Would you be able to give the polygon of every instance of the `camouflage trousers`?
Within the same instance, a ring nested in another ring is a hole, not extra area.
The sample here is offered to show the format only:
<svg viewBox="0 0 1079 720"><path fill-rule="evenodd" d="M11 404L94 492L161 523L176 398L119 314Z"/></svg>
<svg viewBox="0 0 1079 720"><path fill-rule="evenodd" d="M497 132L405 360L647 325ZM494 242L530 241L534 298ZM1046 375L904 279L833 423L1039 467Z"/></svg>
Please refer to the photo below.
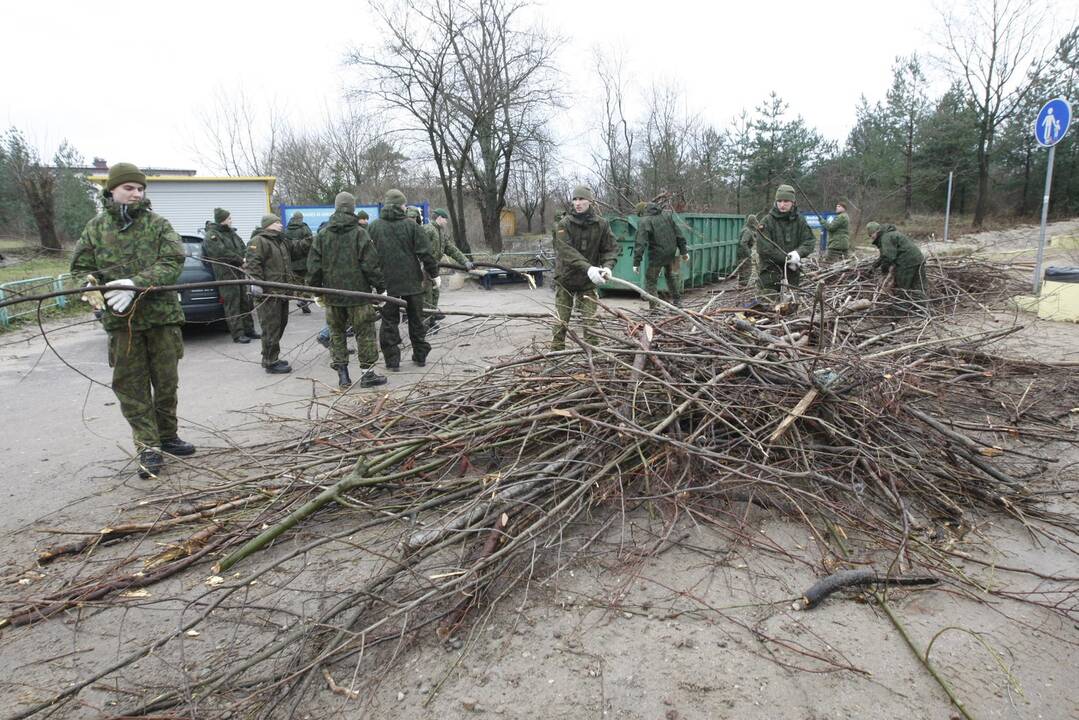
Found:
<svg viewBox="0 0 1079 720"><path fill-rule="evenodd" d="M279 360L280 346L280 340L288 323L289 309L289 302L288 298L268 297L264 296L258 307L258 314L261 328L262 366L266 368Z"/></svg>
<svg viewBox="0 0 1079 720"><path fill-rule="evenodd" d="M645 289L647 293L658 297L658 279L662 271L665 275L666 284L672 300L676 304L680 302L683 292L683 281L680 271L680 259L676 259L664 264L650 262L645 272ZM655 303L650 302L650 306L655 307Z"/></svg>
<svg viewBox="0 0 1079 720"><path fill-rule="evenodd" d="M752 251L748 248L739 245L737 249L735 261L737 278L739 288L743 288L748 287L751 281L753 273L753 260Z"/></svg>
<svg viewBox="0 0 1079 720"><path fill-rule="evenodd" d="M913 266L895 266L895 287L896 295L903 301L906 306L923 305L927 299L928 282L925 262Z"/></svg>
<svg viewBox="0 0 1079 720"><path fill-rule="evenodd" d="M353 328L357 349L357 358L361 368L366 369L372 368L378 360L378 349L375 330L376 310L372 305L363 304L351 306L335 306L331 305L326 307L326 320L330 330L330 344L331 368L338 369L347 367L349 362L346 336L349 326Z"/></svg>
<svg viewBox="0 0 1079 720"><path fill-rule="evenodd" d="M597 306L598 296L596 290L576 291L569 291L560 284L556 284L555 295L555 303L556 313L559 321L554 329L551 350L565 350L565 339L575 303L584 329L584 339L590 343L594 343L596 338L592 331Z"/></svg>
<svg viewBox="0 0 1079 720"><path fill-rule="evenodd" d="M784 276L784 266L767 265L760 268L757 284L760 299L772 302L779 302ZM791 288L797 288L800 283L800 271L793 271L787 270L786 275L787 284Z"/></svg>
<svg viewBox="0 0 1079 720"><path fill-rule="evenodd" d="M387 302L381 306L381 324L379 332L379 344L387 367L399 367L401 338L399 330L401 307ZM408 332L412 348L412 360L424 362L431 349L430 344L425 340L426 329L423 311L423 292L399 298L406 301L407 305L404 310L408 321Z"/></svg>
<svg viewBox="0 0 1079 720"><path fill-rule="evenodd" d="M121 411L132 429L136 450L160 446L161 441L175 438L177 434L178 361L185 354L180 325L165 325L137 331L119 330L108 332L109 363L113 370L112 388L120 404Z"/></svg>
<svg viewBox="0 0 1079 720"><path fill-rule="evenodd" d="M226 321L233 339L254 333L253 309L254 305L246 285L230 285L228 286L220 286L219 290L224 306Z"/></svg>
<svg viewBox="0 0 1079 720"><path fill-rule="evenodd" d="M849 250L845 249L838 249L828 248L825 255L825 262L837 262L846 259L849 255Z"/></svg>
<svg viewBox="0 0 1079 720"><path fill-rule="evenodd" d="M432 285L430 288L425 289L424 294L424 307L433 310L437 310L438 308L440 297L440 289Z"/></svg>

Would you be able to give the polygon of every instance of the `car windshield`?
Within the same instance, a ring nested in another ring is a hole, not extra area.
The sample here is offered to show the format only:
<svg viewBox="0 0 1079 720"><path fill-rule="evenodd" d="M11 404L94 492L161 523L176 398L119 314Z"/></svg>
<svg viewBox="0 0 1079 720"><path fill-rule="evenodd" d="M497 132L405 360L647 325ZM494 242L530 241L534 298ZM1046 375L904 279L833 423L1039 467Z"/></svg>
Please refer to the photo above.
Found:
<svg viewBox="0 0 1079 720"><path fill-rule="evenodd" d="M203 248L202 243L196 242L184 242L185 254L185 266L192 267L202 267Z"/></svg>

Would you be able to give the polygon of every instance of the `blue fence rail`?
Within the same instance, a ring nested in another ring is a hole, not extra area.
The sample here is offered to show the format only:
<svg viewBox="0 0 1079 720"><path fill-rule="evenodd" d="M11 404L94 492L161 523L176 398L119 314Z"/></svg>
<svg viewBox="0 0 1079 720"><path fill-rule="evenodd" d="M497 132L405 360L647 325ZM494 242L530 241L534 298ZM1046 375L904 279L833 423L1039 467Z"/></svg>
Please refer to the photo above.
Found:
<svg viewBox="0 0 1079 720"><path fill-rule="evenodd" d="M0 284L0 302L14 298L68 289L75 287L73 276L69 272L56 276L42 276ZM8 327L14 319L26 316L37 315L38 301L28 301L0 308L0 327ZM72 296L59 296L41 302L42 309L66 307L72 300Z"/></svg>

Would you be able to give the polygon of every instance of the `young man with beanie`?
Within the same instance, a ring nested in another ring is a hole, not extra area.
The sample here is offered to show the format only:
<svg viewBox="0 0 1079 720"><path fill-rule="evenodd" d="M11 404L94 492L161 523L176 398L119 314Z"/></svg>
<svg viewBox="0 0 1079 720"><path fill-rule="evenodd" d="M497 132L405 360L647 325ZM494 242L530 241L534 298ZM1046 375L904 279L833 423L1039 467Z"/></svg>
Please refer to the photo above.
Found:
<svg viewBox="0 0 1079 720"><path fill-rule="evenodd" d="M291 262L290 269L297 284L307 284L306 279L308 254L313 240L313 234L309 226L305 223L302 212L296 211L291 215L284 233L289 243ZM310 300L298 300L298 306L303 314L310 314Z"/></svg>
<svg viewBox="0 0 1079 720"><path fill-rule="evenodd" d="M276 215L268 214L262 217L258 230L248 245L244 262L244 269L251 279L285 283L292 282L291 268L291 255L288 241L282 231L282 224ZM277 291L267 290L256 284L251 284L250 293L259 300L258 311L262 334L262 365L266 373L283 374L291 372L290 363L279 358L281 338L287 325L289 299L275 294Z"/></svg>
<svg viewBox="0 0 1079 720"><path fill-rule="evenodd" d="M826 262L833 262L845 259L849 254L850 242L849 217L847 213L847 200L839 200L835 208L836 215L831 221L823 220L822 227L827 233L827 248L825 258Z"/></svg>
<svg viewBox="0 0 1079 720"><path fill-rule="evenodd" d="M369 225L368 232L376 246L382 267L388 295L405 300L409 335L412 346L412 360L418 366L424 366L431 347L425 338L426 330L423 315L424 281L440 284L437 263L432 254L426 234L415 222L407 217L406 198L400 190L392 189L386 192L380 217ZM388 370L395 371L400 369L401 341L399 329L400 317L399 306L385 302L381 309L381 324L379 334L379 344Z"/></svg>
<svg viewBox="0 0 1079 720"><path fill-rule="evenodd" d="M433 257L440 263L444 255L469 270L473 269L474 265L458 248L448 227L449 218L448 211L442 208L436 208L433 212L431 222L423 227L427 231ZM444 317L438 311L440 296L440 287L432 283L425 291L424 302L426 308L435 312L427 320L429 332L437 327L437 322Z"/></svg>
<svg viewBox="0 0 1079 720"><path fill-rule="evenodd" d="M318 343L327 349L331 349L330 338L330 329L328 324L321 329L316 338ZM357 214L357 222L359 227L366 231L369 223L369 214L364 210L360 210ZM320 233L328 222L323 222L318 229ZM352 336L352 329L348 327L347 336Z"/></svg>
<svg viewBox="0 0 1079 720"><path fill-rule="evenodd" d="M675 221L672 213L662 213L658 203L650 202L645 205L644 213L638 224L633 259L633 273L639 275L639 268L647 249L649 265L646 271L645 291L655 297L658 292L658 279L662 270L665 274L667 287L675 306L680 306L683 290L683 282L681 274L681 261L688 261L689 257L684 236ZM654 308L656 304L650 301L650 305Z"/></svg>
<svg viewBox="0 0 1079 720"><path fill-rule="evenodd" d="M369 293L381 293L386 288L379 256L366 230L360 226L355 213L355 198L351 193L341 192L335 198L335 210L328 223L316 236L310 248L307 271L309 281L313 286ZM379 356L375 335L376 308L370 301L329 293L323 297L330 334L331 365L338 373L339 387L346 388L352 384L348 369L347 328L353 328L357 346L357 357L361 368L360 387L371 387L384 384L388 381L373 370Z"/></svg>
<svg viewBox="0 0 1079 720"><path fill-rule="evenodd" d="M216 280L238 280L244 278L242 268L245 251L245 244L233 228L231 214L223 208L215 208L213 223L207 223L203 245L203 257L210 262ZM261 337L255 330L253 319L254 306L246 285L225 285L217 287L223 303L227 324L234 342L246 344Z"/></svg>
<svg viewBox="0 0 1079 720"><path fill-rule="evenodd" d="M598 298L596 287L605 284L610 277L618 255L618 247L607 221L593 209L594 196L590 188L582 185L573 189L572 210L555 226L553 243L556 256L555 283L556 313L559 321L553 332L551 350L565 350L565 338L575 304L584 328L585 341L593 344L596 339L591 330L594 320Z"/></svg>
<svg viewBox="0 0 1079 720"><path fill-rule="evenodd" d="M788 287L798 287L800 282L802 261L812 253L815 242L813 233L807 222L797 211L794 188L786 183L777 188L774 205L761 221L757 244L758 259L760 263L757 286L764 297L773 302L780 296L784 278Z"/></svg>
<svg viewBox="0 0 1079 720"><path fill-rule="evenodd" d="M131 427L139 460L139 477L146 478L158 475L164 463L163 453L184 457L195 453L195 447L177 437L178 362L184 351L181 326L185 318L176 292L150 292L136 296L133 288L176 284L184 262L184 249L180 239L166 219L152 212L145 194L146 176L131 163L119 163L111 167L103 196L103 210L86 224L72 255L71 272L77 279L91 277L94 284L104 285L106 306L102 320L108 335L109 364L113 369L112 388L120 404L121 411Z"/></svg>
<svg viewBox="0 0 1079 720"><path fill-rule="evenodd" d="M753 251L761 226L755 214L748 214L745 223L740 235L738 247L736 253L736 261L738 284L739 289L747 288L751 281L754 268Z"/></svg>
<svg viewBox="0 0 1079 720"><path fill-rule="evenodd" d="M927 298L928 283L924 255L912 240L896 229L895 225L870 222L867 226L867 231L872 243L879 251L879 257L872 268L879 268L885 277L884 286L892 284L902 301L901 306L911 309L924 304Z"/></svg>

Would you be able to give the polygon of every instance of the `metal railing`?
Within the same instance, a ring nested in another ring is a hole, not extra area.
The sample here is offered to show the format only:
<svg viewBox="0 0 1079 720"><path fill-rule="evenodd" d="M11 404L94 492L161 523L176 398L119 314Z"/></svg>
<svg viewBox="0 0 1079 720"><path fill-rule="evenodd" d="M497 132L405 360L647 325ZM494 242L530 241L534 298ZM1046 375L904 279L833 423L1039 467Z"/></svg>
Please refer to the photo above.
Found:
<svg viewBox="0 0 1079 720"><path fill-rule="evenodd" d="M74 288L73 277L69 272L56 276L41 276L0 284L0 301L54 291ZM0 327L8 327L14 319L25 316L36 315L38 307L38 301L29 301L0 308ZM72 300L72 296L60 296L42 301L41 305L42 309L66 307Z"/></svg>

